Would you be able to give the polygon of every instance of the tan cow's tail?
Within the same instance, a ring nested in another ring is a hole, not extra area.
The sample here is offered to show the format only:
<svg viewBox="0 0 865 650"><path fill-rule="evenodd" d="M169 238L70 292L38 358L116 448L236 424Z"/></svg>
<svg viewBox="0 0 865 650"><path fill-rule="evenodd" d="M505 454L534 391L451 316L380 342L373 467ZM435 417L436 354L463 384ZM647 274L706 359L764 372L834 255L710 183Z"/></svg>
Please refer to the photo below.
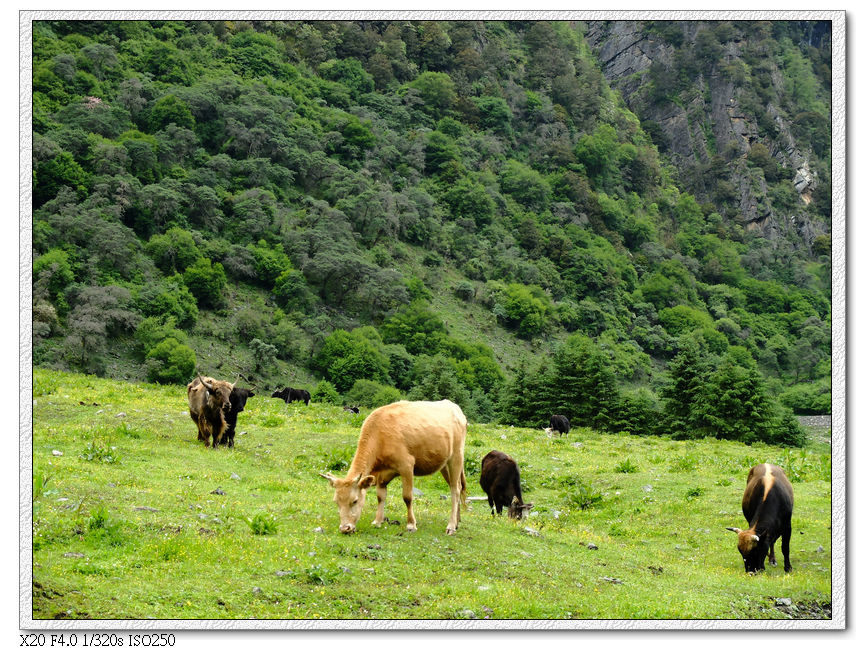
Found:
<svg viewBox="0 0 865 650"><path fill-rule="evenodd" d="M467 486L464 469L465 468L461 469L461 474L460 478L461 486L460 497L463 508L466 509L467 507Z"/></svg>

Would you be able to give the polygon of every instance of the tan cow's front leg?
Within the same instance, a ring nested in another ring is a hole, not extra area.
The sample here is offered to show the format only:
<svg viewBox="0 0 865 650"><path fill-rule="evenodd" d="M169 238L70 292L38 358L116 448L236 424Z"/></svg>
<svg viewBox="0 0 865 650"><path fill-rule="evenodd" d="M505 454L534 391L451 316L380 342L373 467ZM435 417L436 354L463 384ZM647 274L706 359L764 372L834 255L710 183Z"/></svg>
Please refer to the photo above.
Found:
<svg viewBox="0 0 865 650"><path fill-rule="evenodd" d="M384 510L387 493L387 483L379 482L376 487L376 492L378 504L375 518L371 525L379 527L384 523Z"/></svg>

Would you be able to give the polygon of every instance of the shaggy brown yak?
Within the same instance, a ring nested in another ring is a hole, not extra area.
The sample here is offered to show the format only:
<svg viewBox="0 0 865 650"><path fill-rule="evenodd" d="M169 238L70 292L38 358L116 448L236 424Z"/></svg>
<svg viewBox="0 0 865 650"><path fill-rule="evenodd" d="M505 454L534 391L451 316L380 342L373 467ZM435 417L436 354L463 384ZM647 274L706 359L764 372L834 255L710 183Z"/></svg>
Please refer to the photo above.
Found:
<svg viewBox="0 0 865 650"><path fill-rule="evenodd" d="M216 449L227 427L226 415L231 408L230 397L234 384L208 377L199 376L187 385L188 393L189 413L192 420L198 425L198 440L205 441L205 446L209 445L210 438L213 437L212 448Z"/></svg>
<svg viewBox="0 0 865 650"><path fill-rule="evenodd" d="M364 504L367 489L374 485L377 489L378 507L373 526L380 526L385 521L384 510L388 483L399 474L401 479L403 498L407 508L407 530L412 533L417 527L412 507L413 489L413 477L428 475L440 471L450 487L451 499L451 511L446 533L455 534L460 517L460 502L466 503L466 484L464 470L464 449L467 421L459 406L447 400L437 401L401 401L378 408L369 415L363 423L355 455L345 478L339 478L329 474L321 474L335 490L334 500L337 504L340 518L339 532L354 533Z"/></svg>

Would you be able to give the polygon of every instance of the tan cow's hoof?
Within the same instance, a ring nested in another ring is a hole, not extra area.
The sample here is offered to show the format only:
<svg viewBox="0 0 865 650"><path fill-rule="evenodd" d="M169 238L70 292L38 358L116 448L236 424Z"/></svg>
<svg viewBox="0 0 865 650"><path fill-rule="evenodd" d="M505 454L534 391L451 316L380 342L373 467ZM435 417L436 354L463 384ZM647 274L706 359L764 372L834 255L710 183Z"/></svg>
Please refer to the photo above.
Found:
<svg viewBox="0 0 865 650"><path fill-rule="evenodd" d="M406 529L407 529L408 532L416 532L417 528L417 526L413 524L408 524Z"/></svg>
<svg viewBox="0 0 865 650"><path fill-rule="evenodd" d="M374 527L379 528L382 526L383 522L384 521L380 521L378 522L374 521L370 524Z"/></svg>
<svg viewBox="0 0 865 650"><path fill-rule="evenodd" d="M454 528L450 528L450 527L446 529L446 534L449 535L453 535L456 533L456 529Z"/></svg>

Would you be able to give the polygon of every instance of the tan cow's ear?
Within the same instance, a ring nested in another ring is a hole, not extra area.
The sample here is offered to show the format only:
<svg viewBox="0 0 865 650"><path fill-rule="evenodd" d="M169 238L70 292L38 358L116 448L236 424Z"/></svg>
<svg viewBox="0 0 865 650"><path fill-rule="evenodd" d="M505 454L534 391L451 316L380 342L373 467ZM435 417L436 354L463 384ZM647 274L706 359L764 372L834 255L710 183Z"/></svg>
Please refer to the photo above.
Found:
<svg viewBox="0 0 865 650"><path fill-rule="evenodd" d="M726 531L727 530L737 533L737 535L742 530L736 527L726 527Z"/></svg>
<svg viewBox="0 0 865 650"><path fill-rule="evenodd" d="M358 489L367 489L375 484L375 477L371 475L367 475L362 478L358 477L360 479L358 482Z"/></svg>

